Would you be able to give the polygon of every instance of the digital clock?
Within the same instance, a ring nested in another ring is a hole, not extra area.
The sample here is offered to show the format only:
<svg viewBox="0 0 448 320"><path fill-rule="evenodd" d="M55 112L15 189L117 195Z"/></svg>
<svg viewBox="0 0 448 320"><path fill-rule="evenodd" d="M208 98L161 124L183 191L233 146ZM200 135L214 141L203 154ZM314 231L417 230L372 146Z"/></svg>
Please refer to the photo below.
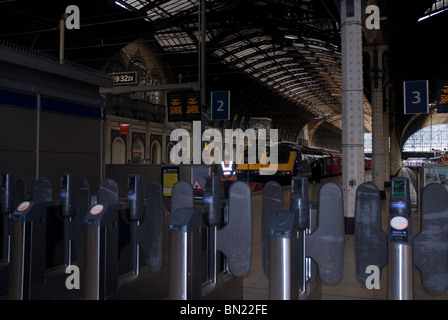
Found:
<svg viewBox="0 0 448 320"><path fill-rule="evenodd" d="M138 84L138 76L137 72L133 71L135 72L129 72L111 73L110 76L114 85L131 85Z"/></svg>

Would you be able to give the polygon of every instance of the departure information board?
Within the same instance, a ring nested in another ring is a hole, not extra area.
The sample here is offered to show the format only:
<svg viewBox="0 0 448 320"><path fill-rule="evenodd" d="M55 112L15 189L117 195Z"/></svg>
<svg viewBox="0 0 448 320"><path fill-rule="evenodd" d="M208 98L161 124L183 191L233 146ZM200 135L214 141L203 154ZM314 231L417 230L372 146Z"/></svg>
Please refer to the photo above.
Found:
<svg viewBox="0 0 448 320"><path fill-rule="evenodd" d="M171 93L167 94L168 106L168 121L172 122L175 121L190 121L201 120L201 115L200 96L199 92L187 92L183 93Z"/></svg>
<svg viewBox="0 0 448 320"><path fill-rule="evenodd" d="M438 78L437 81L437 104L438 104L437 108L437 112L440 113L448 113L448 78Z"/></svg>

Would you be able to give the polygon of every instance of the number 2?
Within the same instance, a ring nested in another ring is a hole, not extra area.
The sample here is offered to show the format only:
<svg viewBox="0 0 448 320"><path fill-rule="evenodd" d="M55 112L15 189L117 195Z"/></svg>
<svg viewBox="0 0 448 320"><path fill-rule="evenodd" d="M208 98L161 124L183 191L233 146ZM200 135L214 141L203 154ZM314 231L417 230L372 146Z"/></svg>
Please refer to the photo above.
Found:
<svg viewBox="0 0 448 320"><path fill-rule="evenodd" d="M224 101L222 100L218 100L217 102L219 106L218 105L217 111L224 111L223 107L224 105Z"/></svg>

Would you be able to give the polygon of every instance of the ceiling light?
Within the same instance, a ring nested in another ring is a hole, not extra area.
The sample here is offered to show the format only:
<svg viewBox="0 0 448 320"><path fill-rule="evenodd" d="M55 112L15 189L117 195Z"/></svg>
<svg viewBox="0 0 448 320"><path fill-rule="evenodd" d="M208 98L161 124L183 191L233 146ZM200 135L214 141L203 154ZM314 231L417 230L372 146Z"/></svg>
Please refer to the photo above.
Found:
<svg viewBox="0 0 448 320"><path fill-rule="evenodd" d="M287 34L288 35L284 35L284 38L293 40L297 40L298 38L298 36L297 35Z"/></svg>

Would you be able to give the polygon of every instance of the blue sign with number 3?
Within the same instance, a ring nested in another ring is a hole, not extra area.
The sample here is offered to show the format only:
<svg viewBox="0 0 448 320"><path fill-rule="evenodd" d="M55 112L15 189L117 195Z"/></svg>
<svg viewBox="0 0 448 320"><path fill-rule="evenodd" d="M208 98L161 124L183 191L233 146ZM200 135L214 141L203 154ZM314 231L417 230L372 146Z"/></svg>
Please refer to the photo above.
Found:
<svg viewBox="0 0 448 320"><path fill-rule="evenodd" d="M404 99L404 114L427 114L429 105L428 84L428 80L422 80L420 81L408 81L403 83Z"/></svg>

